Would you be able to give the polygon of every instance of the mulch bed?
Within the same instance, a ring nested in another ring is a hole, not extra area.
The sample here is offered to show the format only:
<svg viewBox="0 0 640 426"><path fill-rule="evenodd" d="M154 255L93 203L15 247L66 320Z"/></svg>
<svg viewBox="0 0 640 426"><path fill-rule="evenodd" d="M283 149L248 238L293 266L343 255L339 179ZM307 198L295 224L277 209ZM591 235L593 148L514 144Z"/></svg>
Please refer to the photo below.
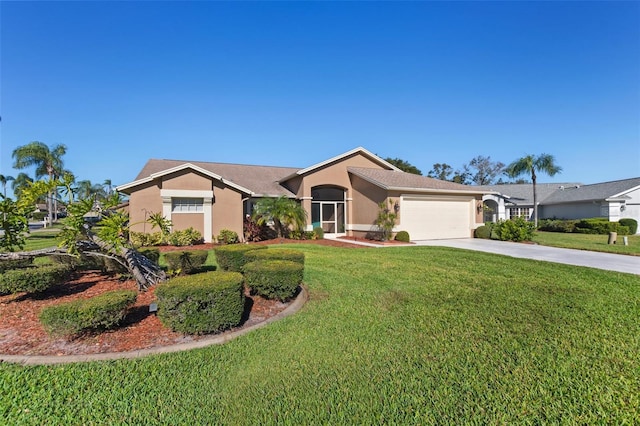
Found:
<svg viewBox="0 0 640 426"><path fill-rule="evenodd" d="M43 328L38 318L39 313L44 307L83 298L88 298L116 289L137 289L135 280L122 281L115 276L107 275L99 271L79 272L68 282L54 286L45 292L37 295L18 294L0 296L0 353L15 355L77 355L131 351L188 342L204 338L209 336L188 336L174 332L164 327L155 314L149 312L149 304L155 300L154 289L139 293L135 304L119 328L101 333L86 334L74 339L56 338L50 337ZM258 296L246 294L247 298L244 324L234 330L250 326L263 321L283 311L290 303L268 300ZM251 244L306 243L343 247L362 247L350 243L333 240L304 241L283 239ZM213 244L203 244L189 247L177 247L167 246L159 247L161 251L193 249L212 250Z"/></svg>

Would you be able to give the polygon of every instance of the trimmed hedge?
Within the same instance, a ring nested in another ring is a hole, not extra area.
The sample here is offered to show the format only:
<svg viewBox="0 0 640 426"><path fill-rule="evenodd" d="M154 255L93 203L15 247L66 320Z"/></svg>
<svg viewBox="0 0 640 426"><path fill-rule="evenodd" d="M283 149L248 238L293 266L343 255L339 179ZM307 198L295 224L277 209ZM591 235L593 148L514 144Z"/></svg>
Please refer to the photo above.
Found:
<svg viewBox="0 0 640 426"><path fill-rule="evenodd" d="M542 231L551 232L571 233L575 232L575 226L578 221L576 220L550 219L541 219L539 223L538 229Z"/></svg>
<svg viewBox="0 0 640 426"><path fill-rule="evenodd" d="M397 241L409 243L410 241L410 234L406 231L400 231L396 234L395 239Z"/></svg>
<svg viewBox="0 0 640 426"><path fill-rule="evenodd" d="M244 267L244 274L247 285L253 293L269 299L277 299L283 301L287 300L294 296L299 286L302 282L304 273L304 265L299 263L285 260L260 260L248 263Z"/></svg>
<svg viewBox="0 0 640 426"><path fill-rule="evenodd" d="M495 234L500 241L512 241L516 242L525 241L531 241L533 238L535 230L535 224L527 221L521 217L516 217L516 218L504 221L500 221L494 225L491 233L493 238Z"/></svg>
<svg viewBox="0 0 640 426"><path fill-rule="evenodd" d="M33 263L33 258L23 258L25 259L5 260L0 261L0 273L3 273L9 270L19 269L31 267Z"/></svg>
<svg viewBox="0 0 640 426"><path fill-rule="evenodd" d="M72 269L67 265L45 265L36 267L10 270L0 274L0 294L9 294L22 292L33 293L41 292L58 283L63 282L69 275Z"/></svg>
<svg viewBox="0 0 640 426"><path fill-rule="evenodd" d="M39 316L41 322L49 334L67 336L73 336L87 330L98 329L109 329L120 323L125 316L128 308L136 302L137 292L133 290L116 290L90 298L77 300L47 307L42 310Z"/></svg>
<svg viewBox="0 0 640 426"><path fill-rule="evenodd" d="M272 248L265 250L252 250L244 253L246 263L253 262L259 260L286 260L296 262L304 265L305 257L303 252L291 249L277 248Z"/></svg>
<svg viewBox="0 0 640 426"><path fill-rule="evenodd" d="M200 334L218 332L235 326L241 323L244 312L243 276L237 272L214 271L199 274L175 278L158 285L155 292L158 302L158 316L162 323L173 330L188 334Z"/></svg>
<svg viewBox="0 0 640 426"><path fill-rule="evenodd" d="M636 234L638 229L638 223L635 219L631 218L621 218L618 223L622 226L625 226L629 228L629 233L632 235Z"/></svg>
<svg viewBox="0 0 640 426"><path fill-rule="evenodd" d="M484 239L489 239L491 238L491 234L492 226L482 225L475 229L474 234L475 238Z"/></svg>
<svg viewBox="0 0 640 426"><path fill-rule="evenodd" d="M145 248L141 248L137 250L137 251L151 261L157 264L159 260L160 256L160 250L156 248L151 247L147 247Z"/></svg>
<svg viewBox="0 0 640 426"><path fill-rule="evenodd" d="M208 256L208 250L187 250L185 251L173 251L164 253L164 257L169 269L175 271L181 271L182 274L190 274L195 272L204 265Z"/></svg>
<svg viewBox="0 0 640 426"><path fill-rule="evenodd" d="M611 222L605 218L592 218L590 219L583 219L577 222L575 226L575 232L589 234L598 234L605 235L611 232L616 232L621 235L627 235L630 233L630 229L626 226L621 225L619 222Z"/></svg>
<svg viewBox="0 0 640 426"><path fill-rule="evenodd" d="M260 250L267 249L267 246L259 245L239 244L241 245L230 245L215 247L214 251L217 263L220 268L225 271L242 272L244 266L246 262L245 257L245 253L254 250Z"/></svg>

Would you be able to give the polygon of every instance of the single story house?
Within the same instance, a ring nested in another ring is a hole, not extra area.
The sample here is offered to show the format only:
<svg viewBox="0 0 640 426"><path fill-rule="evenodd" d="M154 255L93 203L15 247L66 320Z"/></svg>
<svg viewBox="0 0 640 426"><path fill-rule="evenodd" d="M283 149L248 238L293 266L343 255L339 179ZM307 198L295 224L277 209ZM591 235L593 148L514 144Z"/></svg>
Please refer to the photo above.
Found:
<svg viewBox="0 0 640 426"><path fill-rule="evenodd" d="M537 184L538 213L540 219L578 219L600 217L616 222L623 218L632 218L640 222L640 177L628 179L585 185L575 183ZM500 219L504 220L519 216L531 220L533 213L533 192L531 184L508 184L500 185L478 186L478 188L487 192L483 197L486 222L494 222Z"/></svg>
<svg viewBox="0 0 640 426"><path fill-rule="evenodd" d="M388 202L398 215L394 232L406 230L413 240L471 237L475 228L483 224L482 197L488 192L484 189L425 177L404 172L360 146L349 151L305 168L245 165L208 162L150 159L133 181L119 186L116 190L129 195L129 213L133 232L151 232L150 226L144 222L150 214L160 212L179 230L191 227L201 232L206 242L210 242L225 228L243 235L243 222L245 215L250 214L255 203L262 198L285 196L300 202L307 213L306 231L320 226L327 237L340 236L365 236L376 230L374 223L379 211L379 202Z"/></svg>

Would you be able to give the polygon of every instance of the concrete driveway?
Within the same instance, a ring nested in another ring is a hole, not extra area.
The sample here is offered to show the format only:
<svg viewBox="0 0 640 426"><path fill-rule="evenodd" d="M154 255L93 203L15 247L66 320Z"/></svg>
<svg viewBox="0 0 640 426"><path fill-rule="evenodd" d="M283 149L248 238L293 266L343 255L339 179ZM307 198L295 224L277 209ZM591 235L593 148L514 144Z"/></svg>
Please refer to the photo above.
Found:
<svg viewBox="0 0 640 426"><path fill-rule="evenodd" d="M539 245L470 238L468 239L460 239L412 241L417 245L450 247L499 254L515 257L581 266L640 275L640 256L633 256L551 247Z"/></svg>

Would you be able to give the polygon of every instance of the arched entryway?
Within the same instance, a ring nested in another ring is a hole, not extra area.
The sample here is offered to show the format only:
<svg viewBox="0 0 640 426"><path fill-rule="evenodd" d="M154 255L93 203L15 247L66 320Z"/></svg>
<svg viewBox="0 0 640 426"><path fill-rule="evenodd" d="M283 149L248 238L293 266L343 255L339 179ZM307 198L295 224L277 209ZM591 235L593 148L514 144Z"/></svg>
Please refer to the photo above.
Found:
<svg viewBox="0 0 640 426"><path fill-rule="evenodd" d="M483 203L483 221L486 223L492 222L494 223L498 221L499 215L498 217L499 211L499 206L497 202L491 199L485 199Z"/></svg>
<svg viewBox="0 0 640 426"><path fill-rule="evenodd" d="M312 199L311 212L313 228L320 227L323 229L325 236L337 236L346 235L346 212L345 191L343 188L331 186L318 186L312 188Z"/></svg>

